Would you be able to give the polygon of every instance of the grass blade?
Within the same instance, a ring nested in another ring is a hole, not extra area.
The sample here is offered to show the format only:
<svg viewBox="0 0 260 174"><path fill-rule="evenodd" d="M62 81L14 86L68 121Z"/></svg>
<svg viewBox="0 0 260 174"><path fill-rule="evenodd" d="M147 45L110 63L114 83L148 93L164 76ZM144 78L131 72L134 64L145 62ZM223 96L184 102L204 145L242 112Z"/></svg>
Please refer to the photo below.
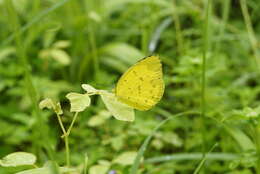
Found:
<svg viewBox="0 0 260 174"><path fill-rule="evenodd" d="M58 2L51 7L43 11L37 15L29 22L25 25L19 29L18 33L21 34L27 30L35 24L40 21L40 20L51 12L54 11L63 5L70 0L62 0ZM15 39L15 37L16 33L15 33L11 35L8 38L2 42L1 46L3 46L8 44Z"/></svg>
<svg viewBox="0 0 260 174"><path fill-rule="evenodd" d="M155 163L171 161L178 161L195 160L201 160L203 156L203 153L180 153L176 154L157 157L150 158L146 160L145 159L145 163ZM214 153L208 153L205 158L207 160L214 160L225 161L229 161L237 159L241 158L240 157L240 155L231 153L226 153L216 152Z"/></svg>
<svg viewBox="0 0 260 174"><path fill-rule="evenodd" d="M200 173L199 172L205 162L207 158L208 153L212 152L217 145L217 143L215 143L207 154L204 155L203 153L203 157L201 161L198 166L194 172L194 174Z"/></svg>
<svg viewBox="0 0 260 174"><path fill-rule="evenodd" d="M184 112L174 115L173 116L166 119L159 123L154 129L151 133L145 140L143 144L142 144L134 161L134 163L131 168L130 170L130 174L136 174L139 166L140 166L141 160L151 139L158 130L160 128L166 123L171 120L177 117L190 114L199 114L199 112L195 111L186 111L188 112Z"/></svg>

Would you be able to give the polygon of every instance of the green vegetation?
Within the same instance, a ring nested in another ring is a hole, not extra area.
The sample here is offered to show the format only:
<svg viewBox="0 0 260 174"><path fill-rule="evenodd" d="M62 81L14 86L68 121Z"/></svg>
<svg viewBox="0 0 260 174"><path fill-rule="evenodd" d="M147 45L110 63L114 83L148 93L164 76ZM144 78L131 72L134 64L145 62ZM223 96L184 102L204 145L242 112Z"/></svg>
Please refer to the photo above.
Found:
<svg viewBox="0 0 260 174"><path fill-rule="evenodd" d="M0 120L0 174L108 174L184 174L197 173L260 174L260 22L260 0L76 0L0 0ZM132 110L114 101L114 97L111 93L119 77L132 65L140 59L152 54L159 55L163 64L165 91L163 98L154 108L148 111L136 111L134 116Z"/></svg>

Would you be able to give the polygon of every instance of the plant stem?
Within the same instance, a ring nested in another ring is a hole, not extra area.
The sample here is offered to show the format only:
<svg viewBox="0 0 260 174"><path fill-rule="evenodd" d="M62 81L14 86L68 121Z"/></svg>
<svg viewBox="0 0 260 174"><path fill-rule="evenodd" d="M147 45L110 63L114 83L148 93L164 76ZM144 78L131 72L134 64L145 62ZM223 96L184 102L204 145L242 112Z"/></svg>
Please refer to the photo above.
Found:
<svg viewBox="0 0 260 174"><path fill-rule="evenodd" d="M56 115L58 119L58 121L63 133L63 135L66 135L66 131L62 122L61 118L59 114L56 114Z"/></svg>
<svg viewBox="0 0 260 174"><path fill-rule="evenodd" d="M169 121L177 117L178 117L191 114L202 114L196 111L187 111L185 112L179 113L167 118L159 123L146 138L143 143L139 149L136 157L135 158L133 165L131 166L130 173L128 174L137 174L138 168L140 166L141 162L141 160L146 150L149 143L154 135L158 130L159 129L165 124Z"/></svg>
<svg viewBox="0 0 260 174"><path fill-rule="evenodd" d="M67 133L62 122L61 118L59 114L56 114L56 115L58 119L58 121L63 133L65 145L66 153L66 163L69 168L70 165L70 155L69 140L69 136L68 138Z"/></svg>
<svg viewBox="0 0 260 174"><path fill-rule="evenodd" d="M246 26L250 43L252 48L256 64L258 71L260 68L260 59L259 61L260 55L258 51L258 45L257 47L258 42L256 37L255 36L254 30L252 24L248 10L247 5L247 1L245 0L240 0L240 4L242 12ZM253 128L254 130L254 136L257 153L258 157L256 167L256 172L259 174L260 174L260 140L259 135L260 131L258 127L258 125L257 125Z"/></svg>
<svg viewBox="0 0 260 174"><path fill-rule="evenodd" d="M216 54L219 50L219 49L222 39L227 23L229 16L230 2L232 1L228 0L222 0L223 7L222 14L222 22L221 20L220 28L218 34L218 38L221 38L217 41L214 51L215 49Z"/></svg>
<svg viewBox="0 0 260 174"><path fill-rule="evenodd" d="M196 169L195 170L193 174L198 174L200 170L205 162L207 158L207 155L214 150L214 149L217 145L217 143L215 143L212 147L207 154L203 155L204 157L203 158Z"/></svg>
<svg viewBox="0 0 260 174"><path fill-rule="evenodd" d="M176 0L173 0L174 11L173 12L173 18L176 30L176 36L177 44L177 48L179 55L183 55L184 48L183 43L183 39L181 30L181 26L178 13L178 8L176 4Z"/></svg>
<svg viewBox="0 0 260 174"><path fill-rule="evenodd" d="M89 20L89 42L91 50L91 54L92 54L91 56L93 57L94 69L94 79L96 79L97 81L99 70L99 63L97 50L96 39L94 28L93 21Z"/></svg>
<svg viewBox="0 0 260 174"><path fill-rule="evenodd" d="M256 126L252 121L251 123L250 128L252 132L252 137L253 137L256 148L257 155L258 157L255 169L257 174L260 174L260 157L259 159L260 153L260 139L259 137L260 131L257 124Z"/></svg>
<svg viewBox="0 0 260 174"><path fill-rule="evenodd" d="M257 165L256 170L258 174L260 174L260 156L259 158L260 154L260 139L259 134L260 136L260 131L258 126L255 126L256 138L255 137L256 141L256 146L258 159L257 160Z"/></svg>
<svg viewBox="0 0 260 174"><path fill-rule="evenodd" d="M61 119L60 115L58 114L56 114L56 115L58 119L59 124L62 130L63 134L61 137L64 138L66 153L66 163L69 168L70 164L70 154L69 141L69 137L71 130L72 129L78 115L78 113L77 111L74 115L73 119L70 125L68 130L66 131Z"/></svg>
<svg viewBox="0 0 260 174"><path fill-rule="evenodd" d="M240 0L240 3L242 12L247 29L249 39L254 55L256 64L258 69L260 68L260 59L259 61L260 56L258 51L257 40L255 36L255 35L250 18L250 17L247 6L246 1L247 0Z"/></svg>
<svg viewBox="0 0 260 174"><path fill-rule="evenodd" d="M26 52L26 47L27 46L22 43L22 35L21 37L22 31L21 33L22 28L20 26L20 22L11 0L6 0L7 11L9 16L11 25L14 30L14 34L12 35L15 40L17 52L17 55L19 55L22 67L23 67L24 73L25 86L31 101L32 102L33 110L32 114L35 116L36 120L37 120L36 125L34 125L35 138L42 138L44 142L44 143L41 147L38 143L34 143L39 146L37 148L41 149L43 147L45 148L49 156L53 161L54 159L54 153L48 140L48 134L47 136L48 127L45 125L38 106L38 94L35 87L34 86L32 81L32 77L29 69L30 65L27 59Z"/></svg>
<svg viewBox="0 0 260 174"><path fill-rule="evenodd" d="M202 84L201 93L201 118L200 116L201 122L201 126L202 142L202 146L203 158L205 158L206 141L205 132L205 124L204 119L206 111L206 101L205 97L206 85L206 63L209 40L208 36L209 22L209 15L211 0L209 0L207 1L206 12L206 16L204 28L203 42L202 59L202 77L201 86Z"/></svg>
<svg viewBox="0 0 260 174"><path fill-rule="evenodd" d="M44 10L33 18L32 20L23 26L18 30L19 34L21 34L28 30L30 28L35 24L39 22L39 21L50 13L54 11L60 7L62 6L70 0L62 0L56 3L51 7L45 10ZM3 46L8 44L15 39L15 37L16 33L15 33L13 34L12 34L6 39L2 42L1 42L0 46Z"/></svg>
<svg viewBox="0 0 260 174"><path fill-rule="evenodd" d="M70 126L69 127L68 132L67 130L66 136L69 136L72 128L73 128L73 126L77 118L78 114L78 113L77 111L74 115L73 119Z"/></svg>
<svg viewBox="0 0 260 174"><path fill-rule="evenodd" d="M149 36L147 27L145 26L143 26L142 29L142 41L141 39L142 45L141 43L142 47L142 51L147 57L148 51L148 45L147 47L148 43L148 36Z"/></svg>
<svg viewBox="0 0 260 174"><path fill-rule="evenodd" d="M68 133L66 133L64 138L66 151L66 163L68 168L70 165L70 155L69 140L69 136L66 134Z"/></svg>

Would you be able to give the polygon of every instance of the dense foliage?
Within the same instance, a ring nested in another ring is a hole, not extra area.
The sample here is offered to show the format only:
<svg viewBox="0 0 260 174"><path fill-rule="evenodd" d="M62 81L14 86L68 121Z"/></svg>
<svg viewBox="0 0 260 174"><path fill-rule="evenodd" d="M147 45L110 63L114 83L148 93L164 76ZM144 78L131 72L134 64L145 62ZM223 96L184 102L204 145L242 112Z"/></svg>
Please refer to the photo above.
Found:
<svg viewBox="0 0 260 174"><path fill-rule="evenodd" d="M132 163L123 158L119 158L121 154L132 154L138 151L145 139L161 121L176 114L188 111L202 112L202 114L189 114L177 117L164 124L154 135L144 155L144 159L139 168L139 173L152 174L192 173L199 170L203 173L219 173L260 174L260 129L258 119L260 112L260 41L260 0L254 0L57 0L0 0L0 94L0 158L17 151L31 152L37 156L37 165L42 166L50 159L54 160L61 166L66 165L65 148L60 127L56 115L51 111L39 110L38 103L46 97L60 102L64 113L61 117L64 127L69 127L73 117L66 94L70 92L82 93L81 84L90 84L98 89L112 90L121 74L138 60L153 53L158 55L162 58L165 86L165 93L160 103L153 109L145 112L135 111L135 122L126 122L113 119L107 111L100 97L93 95L91 104L84 112L80 112L70 135L71 166L83 168L85 155L88 154L88 168L100 164L104 165L109 163L110 167L107 173L128 174ZM32 168L31 166L19 167L0 167L0 173L9 174ZM209 155L202 159L203 152ZM94 174L93 169L89 174ZM98 174L102 174L101 169Z"/></svg>

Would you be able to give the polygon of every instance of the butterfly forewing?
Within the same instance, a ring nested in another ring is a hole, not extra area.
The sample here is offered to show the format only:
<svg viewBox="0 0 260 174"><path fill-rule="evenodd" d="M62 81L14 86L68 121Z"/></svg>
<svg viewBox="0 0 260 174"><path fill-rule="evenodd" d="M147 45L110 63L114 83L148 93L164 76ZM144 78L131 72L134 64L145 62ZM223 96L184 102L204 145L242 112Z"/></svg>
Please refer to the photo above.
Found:
<svg viewBox="0 0 260 174"><path fill-rule="evenodd" d="M162 68L161 63L159 57L155 56L152 56L145 58L138 62L127 70L122 76L117 83L115 93L119 100L127 104L136 109L141 110L147 110L154 106L161 98L163 94L164 90L164 83L162 77Z"/></svg>

